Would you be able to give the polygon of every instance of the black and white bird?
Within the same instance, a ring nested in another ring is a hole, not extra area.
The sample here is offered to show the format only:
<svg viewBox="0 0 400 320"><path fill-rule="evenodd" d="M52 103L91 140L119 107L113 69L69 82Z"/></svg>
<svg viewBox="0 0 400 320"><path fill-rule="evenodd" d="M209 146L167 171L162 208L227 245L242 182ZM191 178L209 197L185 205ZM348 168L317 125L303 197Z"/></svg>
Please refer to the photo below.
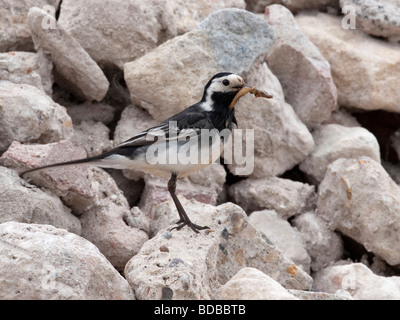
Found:
<svg viewBox="0 0 400 320"><path fill-rule="evenodd" d="M103 168L128 169L134 169L139 170L168 179L168 190L176 206L179 216L179 220L175 228L179 230L186 225L196 231L209 228L205 226L200 226L191 222L176 194L176 183L177 179L188 175L203 168L218 159L222 151L223 145L226 139L222 139L221 132L229 133L236 121L234 108L231 104L236 94L246 85L241 76L226 72L214 75L205 86L202 98L199 102L174 115L155 127L150 128L138 134L110 150L99 155L82 159L48 165L31 169L22 173L21 176L39 170L61 166L71 165L88 164Z"/></svg>

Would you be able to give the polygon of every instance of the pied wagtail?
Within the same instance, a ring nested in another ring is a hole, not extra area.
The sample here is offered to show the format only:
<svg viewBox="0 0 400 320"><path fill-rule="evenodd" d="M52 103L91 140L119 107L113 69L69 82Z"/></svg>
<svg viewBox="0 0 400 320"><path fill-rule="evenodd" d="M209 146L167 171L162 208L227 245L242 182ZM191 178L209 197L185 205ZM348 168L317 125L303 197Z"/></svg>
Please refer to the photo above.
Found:
<svg viewBox="0 0 400 320"><path fill-rule="evenodd" d="M210 142L210 136L202 133L211 130L218 133L226 129L230 131L236 122L234 105L231 105L236 95L245 85L241 76L227 72L215 74L206 84L201 101L174 115L155 127L150 128L136 135L110 150L99 155L87 158L48 165L31 169L20 174L22 176L31 172L43 169L69 165L88 164L104 168L129 169L136 169L168 179L168 190L176 206L180 218L175 228L178 230L187 225L196 232L203 229L208 229L208 226L200 226L191 222L175 192L177 178L183 177L201 169L210 164L220 156L223 147L220 136ZM214 148L217 143L217 157L209 157L207 161L197 161L205 148L210 149ZM191 160L183 163L176 153L187 154L188 150L187 145L188 141L192 142L189 149L194 155ZM203 137L207 140L205 144L201 142ZM157 159L170 159L166 161L157 161ZM180 139L183 135L185 139Z"/></svg>

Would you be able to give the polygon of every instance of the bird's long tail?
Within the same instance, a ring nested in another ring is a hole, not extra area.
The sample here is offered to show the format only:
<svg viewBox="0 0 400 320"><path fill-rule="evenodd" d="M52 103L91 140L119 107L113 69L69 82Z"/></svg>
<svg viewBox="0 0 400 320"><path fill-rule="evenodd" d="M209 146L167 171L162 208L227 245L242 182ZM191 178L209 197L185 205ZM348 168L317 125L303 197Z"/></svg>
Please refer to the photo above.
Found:
<svg viewBox="0 0 400 320"><path fill-rule="evenodd" d="M105 164L107 163L101 162L108 156L106 152L106 154L103 154L96 156L80 159L63 162L56 163L30 169L22 172L20 175L22 177L27 174L33 172L45 169L56 167L68 166L72 165L85 164L85 163L101 167L112 167Z"/></svg>

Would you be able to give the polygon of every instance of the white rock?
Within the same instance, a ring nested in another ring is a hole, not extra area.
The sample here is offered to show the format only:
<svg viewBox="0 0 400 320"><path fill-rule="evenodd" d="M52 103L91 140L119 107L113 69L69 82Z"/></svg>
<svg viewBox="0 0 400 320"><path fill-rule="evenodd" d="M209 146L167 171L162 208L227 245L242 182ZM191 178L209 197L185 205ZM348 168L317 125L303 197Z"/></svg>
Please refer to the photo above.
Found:
<svg viewBox="0 0 400 320"><path fill-rule="evenodd" d="M0 267L2 271L0 275L0 299L14 300L39 299L45 300L52 299L60 300L69 299L100 299L104 300L115 299L135 299L132 290L126 281L113 267L94 245L88 241L76 235L49 225L28 224L14 222L0 223Z"/></svg>
<svg viewBox="0 0 400 320"><path fill-rule="evenodd" d="M175 0L171 1L167 1L167 5L169 10L173 13L173 20L176 26L177 32L179 34L183 34L190 31L195 28L196 28L199 22L207 17L214 12L226 8L236 8L245 9L246 5L245 0L222 0L211 2L207 0Z"/></svg>
<svg viewBox="0 0 400 320"><path fill-rule="evenodd" d="M267 209L276 211L282 218L287 219L292 216L311 210L315 205L315 201L316 195L314 186L286 179L274 177L269 178L255 179L246 179L230 186L228 190L230 196L233 201L239 205L248 213L259 210Z"/></svg>
<svg viewBox="0 0 400 320"><path fill-rule="evenodd" d="M134 105L128 105L123 111L114 132L114 141L115 145L118 145L132 137L137 134L145 130L158 125L159 123L158 121L154 120L152 116L145 110L141 108Z"/></svg>
<svg viewBox="0 0 400 320"><path fill-rule="evenodd" d="M125 80L130 91L133 104L139 105L148 111L152 117L158 121L163 121L174 114L201 100L205 84L213 75L224 70L241 74L246 73L256 58L263 54L273 41L273 31L263 19L245 10L237 9L224 9L216 12L201 22L198 28L168 41L164 43L142 57L124 65Z"/></svg>
<svg viewBox="0 0 400 320"><path fill-rule="evenodd" d="M294 263L308 273L310 273L310 269L311 259L305 248L305 245L299 232L289 224L289 222L283 219L273 210L254 211L250 216L249 221L255 229L265 234L267 238L291 259L292 259Z"/></svg>
<svg viewBox="0 0 400 320"><path fill-rule="evenodd" d="M362 244L367 249L383 259L392 266L400 263L400 237L398 231L400 227L400 187L396 185L379 163L368 157L361 157L357 159L339 159L329 165L324 179L319 186L317 205L317 213L327 221L331 230L336 230Z"/></svg>
<svg viewBox="0 0 400 320"><path fill-rule="evenodd" d="M342 108L338 109L333 112L332 113L330 118L325 122L322 124L338 124L347 127L361 127L361 125L355 117L349 113L346 109Z"/></svg>
<svg viewBox="0 0 400 320"><path fill-rule="evenodd" d="M398 45L371 38L359 30L347 30L342 28L342 18L321 13L315 15L309 14L301 14L295 17L297 22L308 37L320 50L330 64L333 78L338 90L338 102L340 106L353 107L368 110L380 109L392 112L400 112L400 90L400 80L397 76L400 72L400 52Z"/></svg>
<svg viewBox="0 0 400 320"><path fill-rule="evenodd" d="M106 125L101 122L86 121L82 121L79 125L74 125L74 136L72 140L76 146L80 146L86 150L88 156L93 156L101 154L103 152L110 150L113 146L113 142L109 138L110 129Z"/></svg>
<svg viewBox="0 0 400 320"><path fill-rule="evenodd" d="M32 34L35 46L50 54L52 62L54 63L54 69L56 77L56 82L68 90L72 90L75 93L89 100L95 100L99 101L103 99L107 92L109 85L108 81L104 74L97 64L93 61L87 53L74 38L65 31L63 27L58 24L51 15L36 7L32 7L29 11L28 16L28 21ZM41 23L45 20L51 20L52 18L54 22L54 28L43 28Z"/></svg>
<svg viewBox="0 0 400 320"><path fill-rule="evenodd" d="M222 300L297 300L297 298L290 293L276 281L264 273L254 268L246 267L241 269L225 284L219 289L218 298Z"/></svg>
<svg viewBox="0 0 400 320"><path fill-rule="evenodd" d="M189 200L194 199L202 203L216 205L218 196L222 189L225 182L226 173L222 165L216 163L206 167L202 170L182 179L178 179L176 193L184 197ZM150 223L151 235L153 235L177 220L174 212L172 216L160 214L157 208L159 204L172 199L167 188L167 180L147 175L145 177L145 187L138 205L142 211L146 213L151 219Z"/></svg>
<svg viewBox="0 0 400 320"><path fill-rule="evenodd" d="M344 290L338 290L337 292L333 293L321 292L311 291L297 290L289 289L288 292L295 296L297 298L301 300L354 300L350 293Z"/></svg>
<svg viewBox="0 0 400 320"><path fill-rule="evenodd" d="M73 215L70 209L63 205L59 198L34 186L27 183L18 176L16 172L10 169L0 166L0 192L2 201L0 203L0 223L11 221L42 224L49 224L59 228L65 229L79 235L81 234L81 224L78 218Z"/></svg>
<svg viewBox="0 0 400 320"><path fill-rule="evenodd" d="M292 168L303 160L312 150L314 145L312 137L305 125L301 122L291 106L284 101L282 89L278 79L274 76L265 63L261 63L258 59L252 66L246 76L247 83L261 90L265 90L273 95L272 99L255 98L251 95L247 95L240 99L235 107L235 112L239 129L245 129L240 131L233 130L233 140L234 150L241 150L239 159L236 158L235 153L228 158L227 154L229 150L224 150L224 160L232 174L258 178L279 175ZM239 164L243 159L244 165Z"/></svg>
<svg viewBox="0 0 400 320"><path fill-rule="evenodd" d="M248 223L246 215L240 207L228 203L215 207L179 197L183 206L186 210L190 219L195 223L209 226L212 230L195 233L188 226L180 230L169 231L172 226L162 230L154 237L145 243L137 254L126 265L124 274L134 290L138 299L158 299L162 298L177 299L213 299L218 298L217 290L241 269L248 266L256 268L268 275L286 288L309 290L312 280L302 269L298 267L278 249L268 243L266 239ZM174 212L178 218L174 203L170 201L158 206L158 210Z"/></svg>
<svg viewBox="0 0 400 320"><path fill-rule="evenodd" d="M338 234L330 230L329 229L327 223L319 216L312 212L306 212L295 217L291 222L296 227L299 232L307 251L311 258L311 271L316 272L329 265L337 261L342 257L344 252L342 239Z"/></svg>
<svg viewBox="0 0 400 320"><path fill-rule="evenodd" d="M277 76L282 86L286 101L293 107L296 113L302 121L307 127L312 128L328 119L333 111L337 108L337 90L332 78L331 69L329 63L314 44L311 42L298 26L291 12L281 5L271 5L266 8L265 13L265 20L275 29L276 39L273 45L269 48L265 58L271 71Z"/></svg>
<svg viewBox="0 0 400 320"><path fill-rule="evenodd" d="M355 14L356 21L355 22L355 27L362 30L367 33L375 36L388 38L389 41L394 42L400 42L400 7L397 0L366 0L362 1L356 0L340 0L340 5L344 14L350 14L349 10L343 10L346 6L350 6L352 8L351 14Z"/></svg>
<svg viewBox="0 0 400 320"><path fill-rule="evenodd" d="M396 300L400 299L400 277L385 277L376 275L362 263L351 263L349 264L332 266L323 270L316 275L314 285L319 290L333 293L339 290L344 290L349 292L355 300Z"/></svg>
<svg viewBox="0 0 400 320"><path fill-rule="evenodd" d="M155 48L164 41L176 35L176 28L172 12L168 9L167 2L158 0L144 1L133 0L129 1L119 0L110 1L104 0L89 1L85 0L64 0L61 5L60 15L58 23L69 33L73 36L95 61L101 65L106 66L114 65L122 69L124 63L138 58Z"/></svg>
<svg viewBox="0 0 400 320"><path fill-rule="evenodd" d="M47 59L43 53L21 52L9 52L7 53L0 53L0 80L7 80L14 83L21 84L28 84L36 87L47 94L51 95L52 89L52 63Z"/></svg>
<svg viewBox="0 0 400 320"><path fill-rule="evenodd" d="M265 7L274 4L280 4L285 6L294 13L303 10L317 10L321 11L326 10L338 8L337 0L247 0L246 2L247 6L247 10L251 10L249 11L264 13Z"/></svg>
<svg viewBox="0 0 400 320"><path fill-rule="evenodd" d="M61 0L28 0L20 1L0 0L0 33L2 37L0 44L0 52L17 51L32 51L34 47L30 30L27 24L27 15L30 8L34 6L43 8L46 7L55 13Z"/></svg>
<svg viewBox="0 0 400 320"><path fill-rule="evenodd" d="M0 150L5 150L15 140L22 142L37 142L46 143L71 138L73 134L72 123L64 108L56 103L42 91L30 85L22 84L15 84L8 81L0 81L0 106L1 110L0 125Z"/></svg>
<svg viewBox="0 0 400 320"><path fill-rule="evenodd" d="M327 165L340 158L357 158L361 156L367 156L380 163L380 150L378 142L375 136L365 128L359 127L347 127L335 124L321 125L312 132L315 145L312 152L299 166L300 170L306 173L319 183L324 177Z"/></svg>
<svg viewBox="0 0 400 320"><path fill-rule="evenodd" d="M72 209L75 214L79 214L82 225L82 236L95 244L117 269L121 270L129 259L138 251L144 242L148 240L147 234L143 231L129 225L125 221L127 216L131 214L129 205L121 190L117 186L114 180L104 170L84 165L82 166L69 166L37 171L26 176L36 185L47 188L62 198L63 202ZM75 146L69 140L45 145L22 145L15 142L1 158L1 163L14 168L25 169L47 164L82 158L84 158L86 152L81 148Z"/></svg>

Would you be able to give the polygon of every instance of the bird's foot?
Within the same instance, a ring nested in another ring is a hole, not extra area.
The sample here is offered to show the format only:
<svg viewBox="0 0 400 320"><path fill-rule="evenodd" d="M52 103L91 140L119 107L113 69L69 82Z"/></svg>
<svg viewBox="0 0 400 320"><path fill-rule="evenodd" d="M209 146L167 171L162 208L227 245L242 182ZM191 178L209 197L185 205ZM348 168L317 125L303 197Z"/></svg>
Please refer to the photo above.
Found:
<svg viewBox="0 0 400 320"><path fill-rule="evenodd" d="M200 226L191 222L188 218L188 220L183 220L181 219L177 222L177 226L170 229L170 231L174 230L174 229L178 230L182 229L186 225L190 227L194 232L199 233L199 231L197 230L211 229L207 226Z"/></svg>

